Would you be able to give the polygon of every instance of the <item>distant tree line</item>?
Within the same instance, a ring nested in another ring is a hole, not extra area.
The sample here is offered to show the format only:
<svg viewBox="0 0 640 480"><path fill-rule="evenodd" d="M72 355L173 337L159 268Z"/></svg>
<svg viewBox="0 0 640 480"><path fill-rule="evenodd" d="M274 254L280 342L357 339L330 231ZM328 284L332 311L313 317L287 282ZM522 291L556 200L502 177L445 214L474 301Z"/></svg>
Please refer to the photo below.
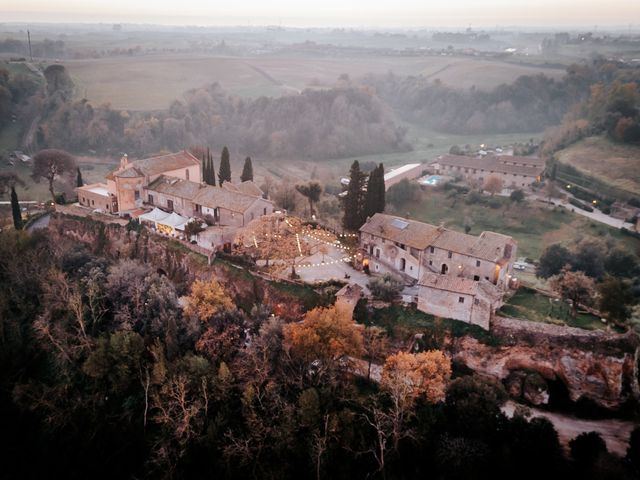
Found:
<svg viewBox="0 0 640 480"><path fill-rule="evenodd" d="M162 150L177 150L193 144L211 144L222 138L230 149L256 156L278 158L328 159L374 153L385 153L409 150L409 145L405 140L405 129L396 125L390 112L378 98L366 89L353 87L316 91L304 91L301 95L273 98L243 99L228 95L215 83L208 87L187 92L183 101L174 101L168 110L153 113L118 111L107 105L97 106L86 100L71 101L65 98L52 97L45 107L45 116L38 132L39 146L62 148L76 153L94 150L103 153L129 152L135 155L145 155ZM50 88L50 96L57 88ZM62 82L65 89L68 83Z"/></svg>
<svg viewBox="0 0 640 480"><path fill-rule="evenodd" d="M554 125L559 125L567 112L586 111L596 130L604 129L622 141L637 141L638 109L637 83L640 79L640 73L637 68L599 57L586 64L569 66L563 79L555 80L542 74L522 76L510 84L503 84L486 91L473 87L467 90L453 88L445 85L437 79L433 80L421 76L369 75L363 79L363 83L374 88L377 94L404 118L413 122L425 123L435 130L452 133L500 133L540 131Z"/></svg>

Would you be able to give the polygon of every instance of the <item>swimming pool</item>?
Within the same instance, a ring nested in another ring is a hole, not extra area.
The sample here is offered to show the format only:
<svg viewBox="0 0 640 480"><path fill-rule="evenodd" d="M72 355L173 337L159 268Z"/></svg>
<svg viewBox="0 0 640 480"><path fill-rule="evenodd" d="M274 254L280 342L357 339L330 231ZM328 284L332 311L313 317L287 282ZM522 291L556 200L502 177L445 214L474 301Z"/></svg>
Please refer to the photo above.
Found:
<svg viewBox="0 0 640 480"><path fill-rule="evenodd" d="M442 181L442 177L439 175L430 175L419 180L420 185L425 185L436 186Z"/></svg>

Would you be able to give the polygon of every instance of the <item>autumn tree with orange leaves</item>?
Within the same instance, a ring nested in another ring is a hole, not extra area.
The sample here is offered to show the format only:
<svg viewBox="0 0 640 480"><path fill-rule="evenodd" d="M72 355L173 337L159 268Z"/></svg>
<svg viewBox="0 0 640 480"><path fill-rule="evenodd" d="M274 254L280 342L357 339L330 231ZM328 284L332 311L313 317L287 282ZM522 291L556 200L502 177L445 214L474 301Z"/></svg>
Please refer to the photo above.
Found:
<svg viewBox="0 0 640 480"><path fill-rule="evenodd" d="M294 361L298 362L302 373L301 378L311 371L314 379L319 381L328 375L338 373L339 369L348 365L348 358L360 355L363 351L363 337L361 329L352 319L348 311L339 307L333 306L328 308L316 308L306 313L304 320L300 323L287 324L284 328L284 343Z"/></svg>
<svg viewBox="0 0 640 480"><path fill-rule="evenodd" d="M214 316L222 311L235 308L233 302L220 283L213 279L208 281L197 280L192 284L185 311L187 316L195 317L204 322L211 320Z"/></svg>

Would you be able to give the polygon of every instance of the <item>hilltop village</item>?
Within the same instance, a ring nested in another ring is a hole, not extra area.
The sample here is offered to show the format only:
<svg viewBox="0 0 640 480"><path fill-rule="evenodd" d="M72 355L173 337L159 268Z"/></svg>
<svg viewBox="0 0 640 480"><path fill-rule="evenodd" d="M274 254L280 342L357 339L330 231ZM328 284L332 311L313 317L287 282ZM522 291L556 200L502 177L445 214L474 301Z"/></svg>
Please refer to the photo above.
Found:
<svg viewBox="0 0 640 480"><path fill-rule="evenodd" d="M405 280L408 286L416 286L412 301L425 313L470 323L489 330L491 320L503 303L503 298L513 284L513 264L516 258L517 242L511 237L491 232L482 232L478 237L423 223L377 213L363 224L357 237L357 254L347 260L358 271L366 270L368 274L392 273ZM276 209L274 204L252 180L236 183L226 181L216 187L203 182L202 162L187 151L131 161L124 154L118 168L106 177L106 183L94 183L77 188L78 204L88 210L129 218L147 225L159 234L190 241L203 248L213 251L224 250L228 252L259 225L274 219L286 218L286 212ZM502 157L497 161L491 162L505 167L487 166L487 175L529 168L528 173L533 181L542 174L538 159L525 160L511 157L509 163ZM394 169L384 177L387 188L403 180L416 178L423 171L420 163ZM434 171L450 168L451 160L439 159ZM198 223L197 236L190 235L188 223ZM298 269L304 269L307 261L302 257L298 262ZM518 162L528 161L533 166L522 166ZM361 291L367 290L366 282L361 282ZM315 233L316 237L324 235L321 230ZM259 242L253 234L253 244ZM315 280L332 280L328 277Z"/></svg>

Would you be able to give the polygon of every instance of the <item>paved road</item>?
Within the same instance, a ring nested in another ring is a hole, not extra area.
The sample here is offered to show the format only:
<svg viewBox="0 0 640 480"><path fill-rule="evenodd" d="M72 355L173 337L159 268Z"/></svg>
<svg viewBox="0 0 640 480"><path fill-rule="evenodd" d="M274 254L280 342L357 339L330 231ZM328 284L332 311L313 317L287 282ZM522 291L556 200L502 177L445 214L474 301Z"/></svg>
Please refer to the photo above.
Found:
<svg viewBox="0 0 640 480"><path fill-rule="evenodd" d="M584 216L593 220L619 229L621 228L632 229L633 225L623 220L617 219L603 213L596 208L592 213L574 206L567 202L560 199L552 198L551 201L554 205L562 207L575 213ZM537 200L550 201L547 197L540 196L533 193L530 198Z"/></svg>
<svg viewBox="0 0 640 480"><path fill-rule="evenodd" d="M602 419L598 420L582 419L566 414L545 411L534 408L528 407L531 412L533 417L543 417L548 419L554 426L558 432L561 445L568 449L568 442L581 433L594 431L600 434L605 442L609 451L610 452L620 456L625 456L628 445L629 436L635 426L634 422L614 419ZM502 408L503 412L508 416L512 416L518 403L509 400Z"/></svg>

